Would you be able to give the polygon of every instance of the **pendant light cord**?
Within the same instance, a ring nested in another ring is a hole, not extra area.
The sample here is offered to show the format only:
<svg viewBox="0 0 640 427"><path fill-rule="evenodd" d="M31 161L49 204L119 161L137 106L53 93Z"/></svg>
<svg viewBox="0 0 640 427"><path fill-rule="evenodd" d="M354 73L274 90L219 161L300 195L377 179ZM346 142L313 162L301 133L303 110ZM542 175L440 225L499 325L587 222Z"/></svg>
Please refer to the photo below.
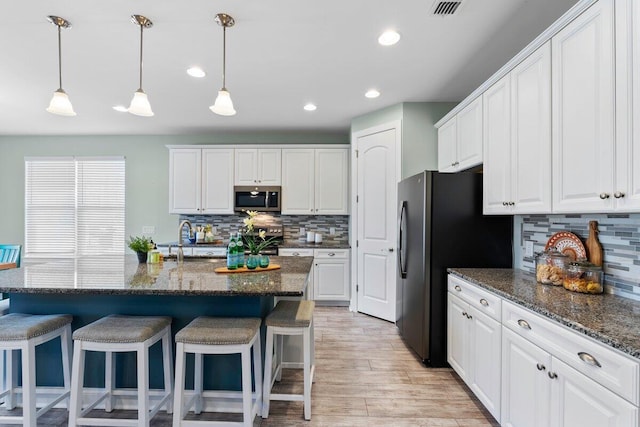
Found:
<svg viewBox="0 0 640 427"><path fill-rule="evenodd" d="M59 69L59 90L62 90L62 78L61 57L61 26L57 24L58 30L58 49Z"/></svg>
<svg viewBox="0 0 640 427"><path fill-rule="evenodd" d="M140 56L139 85L139 90L142 91L142 74L143 64L142 60L143 56L143 26L144 25L140 24Z"/></svg>
<svg viewBox="0 0 640 427"><path fill-rule="evenodd" d="M226 26L223 26L223 63L222 76L223 82L222 89L226 91L226 77L225 79L226 73Z"/></svg>

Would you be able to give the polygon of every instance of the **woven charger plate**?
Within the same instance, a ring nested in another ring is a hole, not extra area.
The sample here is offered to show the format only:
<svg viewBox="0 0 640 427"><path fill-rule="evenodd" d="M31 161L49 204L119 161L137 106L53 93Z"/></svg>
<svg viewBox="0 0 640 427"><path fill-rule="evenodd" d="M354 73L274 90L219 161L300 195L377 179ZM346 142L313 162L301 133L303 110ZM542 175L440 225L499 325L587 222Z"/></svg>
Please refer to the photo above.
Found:
<svg viewBox="0 0 640 427"><path fill-rule="evenodd" d="M573 233L564 231L562 232L557 232L550 237L545 247L545 250L554 247L560 252L568 256L574 261L582 258L586 258L586 250L582 242L578 236Z"/></svg>

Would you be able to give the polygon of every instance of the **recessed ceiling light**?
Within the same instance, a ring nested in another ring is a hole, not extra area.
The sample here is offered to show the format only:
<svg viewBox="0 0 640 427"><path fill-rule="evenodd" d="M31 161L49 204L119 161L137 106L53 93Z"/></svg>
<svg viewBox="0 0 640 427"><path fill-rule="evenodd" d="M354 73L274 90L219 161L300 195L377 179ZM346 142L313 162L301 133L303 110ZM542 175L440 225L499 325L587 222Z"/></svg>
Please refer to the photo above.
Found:
<svg viewBox="0 0 640 427"><path fill-rule="evenodd" d="M308 103L302 108L307 111L314 111L318 108L317 107L315 104L311 103Z"/></svg>
<svg viewBox="0 0 640 427"><path fill-rule="evenodd" d="M197 78L201 78L206 76L206 72L199 67L195 66L187 69L187 74L193 77Z"/></svg>
<svg viewBox="0 0 640 427"><path fill-rule="evenodd" d="M117 105L112 107L115 111L122 112L128 112L128 108L122 105Z"/></svg>
<svg viewBox="0 0 640 427"><path fill-rule="evenodd" d="M395 31L392 30L388 30L381 34L378 39L379 44L383 45L384 46L390 46L396 44L400 39L400 34Z"/></svg>
<svg viewBox="0 0 640 427"><path fill-rule="evenodd" d="M370 89L365 93L365 97L370 98L376 98L380 96L380 92L375 89Z"/></svg>

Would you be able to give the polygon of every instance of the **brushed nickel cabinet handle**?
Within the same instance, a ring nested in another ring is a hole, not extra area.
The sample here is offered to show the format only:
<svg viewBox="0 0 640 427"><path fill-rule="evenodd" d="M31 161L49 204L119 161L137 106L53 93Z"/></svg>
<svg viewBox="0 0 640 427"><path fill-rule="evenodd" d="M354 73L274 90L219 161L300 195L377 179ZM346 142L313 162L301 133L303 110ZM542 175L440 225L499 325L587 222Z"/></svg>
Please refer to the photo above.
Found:
<svg viewBox="0 0 640 427"><path fill-rule="evenodd" d="M626 195L623 192L617 191L614 193L614 197L618 199L621 198L622 198Z"/></svg>
<svg viewBox="0 0 640 427"><path fill-rule="evenodd" d="M332 256L331 257L335 256L335 253L331 252L332 253L328 253L328 256Z"/></svg>
<svg viewBox="0 0 640 427"><path fill-rule="evenodd" d="M530 324L525 320L521 319L520 318L517 322L520 327L531 330Z"/></svg>
<svg viewBox="0 0 640 427"><path fill-rule="evenodd" d="M599 198L600 196L600 199L604 200L609 198L611 196L607 193L603 193L605 192L601 193L600 192Z"/></svg>
<svg viewBox="0 0 640 427"><path fill-rule="evenodd" d="M556 379L558 377L556 373L554 372L548 372L548 375L550 379Z"/></svg>
<svg viewBox="0 0 640 427"><path fill-rule="evenodd" d="M461 287L458 285L457 284L454 288L456 291L461 292Z"/></svg>
<svg viewBox="0 0 640 427"><path fill-rule="evenodd" d="M488 307L489 305L488 301L485 299L484 298L480 299L480 301L481 305L486 306Z"/></svg>
<svg viewBox="0 0 640 427"><path fill-rule="evenodd" d="M539 363L538 362L536 366L539 371L544 371L546 369L545 365Z"/></svg>
<svg viewBox="0 0 640 427"><path fill-rule="evenodd" d="M602 367L598 360L595 357L588 353L584 352L581 352L577 353L580 359L586 363L597 367Z"/></svg>
<svg viewBox="0 0 640 427"><path fill-rule="evenodd" d="M462 312L461 314L466 317L468 316L466 312Z"/></svg>
<svg viewBox="0 0 640 427"><path fill-rule="evenodd" d="M292 256L298 256L301 255L297 252L294 252L293 251Z"/></svg>

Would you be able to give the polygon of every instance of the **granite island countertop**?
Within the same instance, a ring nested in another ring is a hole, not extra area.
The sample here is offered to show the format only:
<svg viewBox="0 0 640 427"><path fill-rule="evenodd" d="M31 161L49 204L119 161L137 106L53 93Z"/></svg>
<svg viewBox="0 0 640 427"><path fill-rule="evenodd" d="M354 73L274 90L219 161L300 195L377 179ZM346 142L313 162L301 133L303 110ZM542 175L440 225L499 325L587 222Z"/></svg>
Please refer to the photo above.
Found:
<svg viewBox="0 0 640 427"><path fill-rule="evenodd" d="M199 259L188 259L181 263L171 260L156 264L139 264L135 255L110 257L90 257L73 260L58 260L46 262L24 262L21 268L0 271L0 293L77 294L143 295L200 295L233 296L302 296L308 282L308 277L313 261L313 257L271 257L271 263L280 265L282 269L243 273L223 274L215 273L214 268L226 266L224 258Z"/></svg>
<svg viewBox="0 0 640 427"><path fill-rule="evenodd" d="M289 239L285 240L278 245L278 248L285 249L289 248L294 249L305 249L309 248L314 249L350 249L350 242L338 241L325 238L322 243L307 242L301 239L295 240L291 240ZM188 242L182 244L184 248L208 248L222 247L226 248L228 244L227 239L210 243L202 243L192 244ZM172 248L176 248L179 242L169 242L167 243L157 243L157 247L166 247L171 246Z"/></svg>
<svg viewBox="0 0 640 427"><path fill-rule="evenodd" d="M561 287L537 284L534 274L515 269L451 268L447 271L506 299L569 327L602 343L617 349L633 357L640 359L640 302L610 294L589 295L572 292Z"/></svg>

